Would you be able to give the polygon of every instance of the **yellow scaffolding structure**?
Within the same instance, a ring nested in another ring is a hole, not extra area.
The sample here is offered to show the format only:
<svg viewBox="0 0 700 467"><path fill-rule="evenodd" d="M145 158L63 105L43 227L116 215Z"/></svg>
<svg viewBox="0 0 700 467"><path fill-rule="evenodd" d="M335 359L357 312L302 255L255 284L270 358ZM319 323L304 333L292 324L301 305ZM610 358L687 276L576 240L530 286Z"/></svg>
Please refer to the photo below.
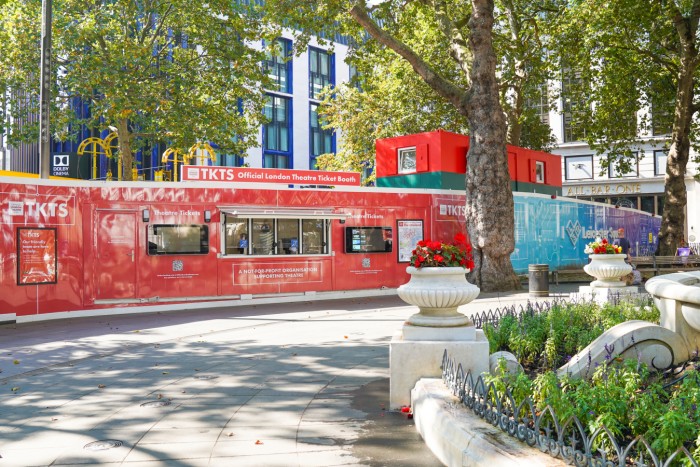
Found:
<svg viewBox="0 0 700 467"><path fill-rule="evenodd" d="M104 138L105 147L109 148L111 153L117 155L117 180L120 181L122 180L122 159L120 151L119 153L118 141L117 142L118 136L117 133L113 131ZM111 172L109 172L109 179L111 179ZM136 176L131 179L136 180ZM112 144L116 141L117 145Z"/></svg>
<svg viewBox="0 0 700 467"><path fill-rule="evenodd" d="M202 157L208 159L214 163L216 162L216 155L213 149L209 143L198 142L191 147L189 151L188 163L194 158Z"/></svg>
<svg viewBox="0 0 700 467"><path fill-rule="evenodd" d="M173 163L173 181L178 181L178 163L185 163L188 156L182 156L179 150L173 148L169 148L164 151L162 158L162 163L166 165L169 161Z"/></svg>
<svg viewBox="0 0 700 467"><path fill-rule="evenodd" d="M97 179L97 157L100 155L104 155L111 160L112 155L110 147L102 138L96 137L91 137L84 140L79 146L77 152L78 156L83 156L86 151L91 154L93 159L92 168L92 178L93 180ZM111 171L108 170L108 179L111 179Z"/></svg>
<svg viewBox="0 0 700 467"><path fill-rule="evenodd" d="M192 160L201 157L216 163L216 154L209 143L201 143L201 142L193 145L187 154L182 154L179 149L169 148L163 153L161 161L164 165L172 161L173 167L173 181L178 182L178 164L190 164Z"/></svg>

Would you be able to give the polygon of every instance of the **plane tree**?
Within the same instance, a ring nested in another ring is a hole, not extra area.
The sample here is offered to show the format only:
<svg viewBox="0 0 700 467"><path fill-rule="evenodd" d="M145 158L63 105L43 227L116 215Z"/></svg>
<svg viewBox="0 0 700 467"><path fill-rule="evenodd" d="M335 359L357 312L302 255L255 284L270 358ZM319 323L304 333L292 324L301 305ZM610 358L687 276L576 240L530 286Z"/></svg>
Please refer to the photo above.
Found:
<svg viewBox="0 0 700 467"><path fill-rule="evenodd" d="M327 38L339 31L353 35L358 52L369 50L369 57L380 57L377 70L395 74L394 87L390 76L377 87L379 93L385 83L392 92L390 96L392 103L412 101L403 108L403 117L393 124L387 116L382 119L381 106L376 109L377 118L370 125L375 136L381 134L382 126L394 125L397 130L412 114L439 107L430 101L432 96L439 100L445 111L435 112L436 121L449 120L449 111L459 116L452 121L455 129L467 127L471 138L466 179L466 218L467 230L474 248L475 269L469 275L485 292L520 289L520 282L512 267L510 256L514 249L514 209L506 152L508 125L501 99L516 91L499 80L497 70L504 58L495 52L494 2L490 0L389 0L378 2L339 0L324 0L304 5L292 0L265 0L266 16L273 21L280 21L301 31L297 40L308 39L309 35L323 32ZM351 93L350 106L344 110L360 119L357 94ZM393 58L385 58L385 50L402 59L403 67L391 62ZM404 88L401 79L415 80L417 86ZM426 97L421 102L416 102L420 93ZM367 136L363 141L366 145L371 138ZM504 14L501 7L495 15ZM408 129L416 128L406 123Z"/></svg>
<svg viewBox="0 0 700 467"><path fill-rule="evenodd" d="M700 108L699 47L700 0L615 0L604 2L581 0L570 4L560 30L557 54L561 59L561 68L568 87L566 95L576 139L584 140L600 154L606 154L602 159L603 170L611 166L622 173L629 171L642 155L643 144L650 143L667 150L664 202L657 254L673 255L684 236L685 210L687 203L686 179L691 147L698 138L697 114Z"/></svg>
<svg viewBox="0 0 700 467"><path fill-rule="evenodd" d="M132 180L132 169L136 167L134 152L146 142L160 142L185 151L197 141L215 142L222 152L242 154L256 142L263 116L265 75L260 65L265 52L251 45L266 37L274 37L278 32L265 26L248 8L226 0L214 0L202 3L179 0L122 0L90 2L75 0L55 0L53 4L52 96L51 131L55 140L73 139L82 124L98 132L109 129L117 132L124 180ZM0 7L0 74L3 78L7 111L18 124L10 128L9 141L15 142L36 140L37 128L22 117L37 112L39 85L40 0L7 0ZM89 115L75 109L81 106L89 109Z"/></svg>

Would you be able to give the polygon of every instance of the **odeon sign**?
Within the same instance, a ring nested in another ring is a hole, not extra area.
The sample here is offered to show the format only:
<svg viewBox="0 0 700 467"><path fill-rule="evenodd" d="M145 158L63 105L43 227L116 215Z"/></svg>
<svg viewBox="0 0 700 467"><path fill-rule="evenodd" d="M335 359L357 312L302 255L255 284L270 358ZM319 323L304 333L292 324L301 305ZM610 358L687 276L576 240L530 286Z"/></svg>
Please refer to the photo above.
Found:
<svg viewBox="0 0 700 467"><path fill-rule="evenodd" d="M609 195L619 195L641 193L641 183L633 183L631 184L620 184L612 185L608 184L592 185L570 186L566 187L567 191L565 196L586 196Z"/></svg>

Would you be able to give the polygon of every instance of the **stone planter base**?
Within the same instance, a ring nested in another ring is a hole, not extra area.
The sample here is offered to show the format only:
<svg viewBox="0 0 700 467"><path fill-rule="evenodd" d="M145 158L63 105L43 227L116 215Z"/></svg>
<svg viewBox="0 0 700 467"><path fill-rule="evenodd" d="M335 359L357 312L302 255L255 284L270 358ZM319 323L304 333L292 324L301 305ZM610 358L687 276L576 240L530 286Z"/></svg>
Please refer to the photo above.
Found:
<svg viewBox="0 0 700 467"><path fill-rule="evenodd" d="M489 343L482 330L475 330L476 339L469 341L425 341L405 340L401 332L395 334L390 344L390 410L399 409L403 406L411 406L411 391L420 379L426 377L441 378L442 374L441 368L443 355L446 349L450 356L461 363L465 372L471 370L475 376L489 371Z"/></svg>

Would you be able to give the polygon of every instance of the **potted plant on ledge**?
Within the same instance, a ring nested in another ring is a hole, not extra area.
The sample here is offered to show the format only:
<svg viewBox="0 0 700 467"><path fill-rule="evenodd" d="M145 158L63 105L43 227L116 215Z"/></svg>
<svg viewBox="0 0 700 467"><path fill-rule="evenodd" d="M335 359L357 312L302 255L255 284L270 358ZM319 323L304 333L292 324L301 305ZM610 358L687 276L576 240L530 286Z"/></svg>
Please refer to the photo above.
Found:
<svg viewBox="0 0 700 467"><path fill-rule="evenodd" d="M457 311L458 307L474 300L480 294L480 289L466 280L466 275L474 266L470 247L464 234L457 234L451 243L426 240L421 240L413 251L410 263L406 270L411 276L409 282L399 287L397 291L400 298L411 305L418 306L420 311L409 318L406 324L415 326L442 327L473 326L471 319Z"/></svg>
<svg viewBox="0 0 700 467"><path fill-rule="evenodd" d="M598 288L609 288L622 287L626 286L625 282L620 279L632 271L632 266L625 262L627 254L622 254L622 247L609 243L606 238L601 240L592 242L587 245L584 252L589 255L591 262L583 268L586 273L597 279L591 282L591 287Z"/></svg>

